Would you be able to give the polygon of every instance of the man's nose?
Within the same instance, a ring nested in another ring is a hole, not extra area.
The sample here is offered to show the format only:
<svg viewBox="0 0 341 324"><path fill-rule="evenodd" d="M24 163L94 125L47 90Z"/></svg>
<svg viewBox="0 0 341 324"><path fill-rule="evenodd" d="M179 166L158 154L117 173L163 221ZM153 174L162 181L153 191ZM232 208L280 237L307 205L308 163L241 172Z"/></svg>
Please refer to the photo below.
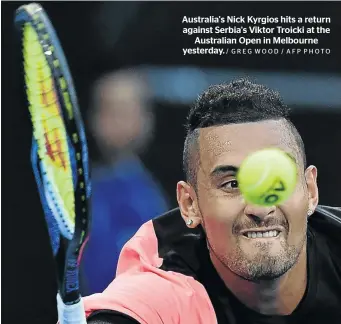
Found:
<svg viewBox="0 0 341 324"><path fill-rule="evenodd" d="M264 206L249 204L247 204L245 208L245 215L259 222L260 222L264 221L267 217L271 216L275 211L276 210L276 206Z"/></svg>

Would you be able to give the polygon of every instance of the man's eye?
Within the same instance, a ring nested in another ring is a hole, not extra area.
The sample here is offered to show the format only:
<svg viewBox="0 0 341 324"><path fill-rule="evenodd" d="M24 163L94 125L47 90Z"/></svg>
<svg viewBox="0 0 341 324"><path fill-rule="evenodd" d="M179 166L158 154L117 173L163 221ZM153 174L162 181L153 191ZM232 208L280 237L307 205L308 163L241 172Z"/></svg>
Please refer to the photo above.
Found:
<svg viewBox="0 0 341 324"><path fill-rule="evenodd" d="M228 182L227 182L222 185L222 188L227 189L234 189L238 188L238 182L237 180L233 180Z"/></svg>

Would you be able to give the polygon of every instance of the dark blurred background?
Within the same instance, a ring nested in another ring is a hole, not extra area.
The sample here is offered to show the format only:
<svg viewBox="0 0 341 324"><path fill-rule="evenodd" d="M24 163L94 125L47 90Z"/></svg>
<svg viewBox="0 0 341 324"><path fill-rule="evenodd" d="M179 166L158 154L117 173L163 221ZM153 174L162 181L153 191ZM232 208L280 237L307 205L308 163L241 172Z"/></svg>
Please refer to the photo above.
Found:
<svg viewBox="0 0 341 324"><path fill-rule="evenodd" d="M100 160L100 153L89 124L89 112L91 107L94 82L105 73L128 67L144 72L149 81L154 114L154 130L148 148L138 153L143 163L161 187L169 207L176 207L175 185L182 177L182 152L184 136L183 126L189 106L199 93L210 84L230 80L235 77L247 75L280 91L288 105L293 108L293 121L301 133L306 146L308 163L317 165L319 172L320 203L340 206L341 198L341 151L341 51L340 47L341 23L341 2L265 2L54 2L44 2L44 6L58 34L68 60L88 132L90 155L94 162ZM2 2L2 201L2 323L54 323L56 319L55 297L56 291L51 253L48 246L48 237L30 162L31 134L31 124L25 101L20 58L20 49L13 25L13 13L22 2ZM331 34L321 37L322 47L332 49L332 55L290 56L182 56L182 47L191 47L193 38L182 34L181 20L184 15L193 16L225 15L284 16L320 16L331 17Z"/></svg>

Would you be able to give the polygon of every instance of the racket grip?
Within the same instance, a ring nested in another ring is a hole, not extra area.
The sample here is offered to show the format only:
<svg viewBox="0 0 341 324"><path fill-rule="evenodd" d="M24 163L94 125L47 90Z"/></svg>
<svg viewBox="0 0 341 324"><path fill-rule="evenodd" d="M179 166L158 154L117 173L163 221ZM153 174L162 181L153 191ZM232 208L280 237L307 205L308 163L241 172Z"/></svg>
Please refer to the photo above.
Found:
<svg viewBox="0 0 341 324"><path fill-rule="evenodd" d="M75 304L69 305L64 304L62 299L59 293L57 295L57 300L58 320L58 324L85 324L87 323L86 318L83 301L81 297L79 301L79 302Z"/></svg>

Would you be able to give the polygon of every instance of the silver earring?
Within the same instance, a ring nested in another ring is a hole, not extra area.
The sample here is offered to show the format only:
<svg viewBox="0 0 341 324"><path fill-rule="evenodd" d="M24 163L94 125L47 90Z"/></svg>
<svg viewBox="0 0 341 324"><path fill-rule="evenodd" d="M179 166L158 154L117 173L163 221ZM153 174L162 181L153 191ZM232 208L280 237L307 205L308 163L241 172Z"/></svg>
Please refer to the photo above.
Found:
<svg viewBox="0 0 341 324"><path fill-rule="evenodd" d="M188 219L187 223L186 221L187 226L191 226L193 224L193 220L192 219Z"/></svg>
<svg viewBox="0 0 341 324"><path fill-rule="evenodd" d="M314 212L310 209L309 209L307 214L309 215L307 216L311 216L313 213Z"/></svg>

